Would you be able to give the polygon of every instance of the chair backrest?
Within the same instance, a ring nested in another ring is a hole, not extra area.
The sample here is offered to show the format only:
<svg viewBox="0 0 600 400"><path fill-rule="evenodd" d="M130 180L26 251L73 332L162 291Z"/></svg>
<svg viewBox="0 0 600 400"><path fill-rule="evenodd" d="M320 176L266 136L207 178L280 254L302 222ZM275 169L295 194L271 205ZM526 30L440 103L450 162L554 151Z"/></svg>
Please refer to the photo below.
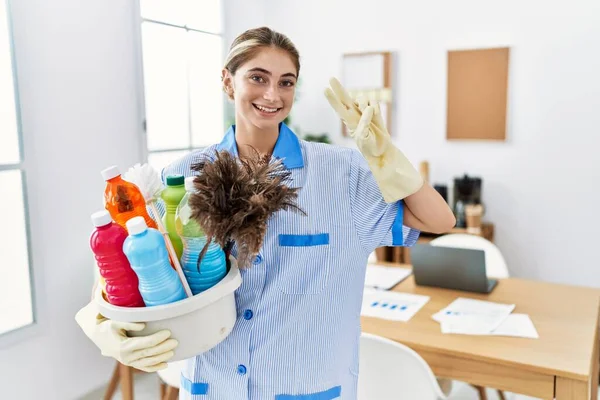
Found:
<svg viewBox="0 0 600 400"><path fill-rule="evenodd" d="M509 271L506 263L498 247L491 242L484 238L479 236L468 234L447 234L434 239L430 243L430 245L437 246L482 250L485 252L486 271L489 277L498 278L505 278L509 277Z"/></svg>
<svg viewBox="0 0 600 400"><path fill-rule="evenodd" d="M431 369L424 359L411 349L404 345L372 334L362 333L360 340L360 361L358 383L358 400L393 400L408 399L431 400L442 400L446 399Z"/></svg>
<svg viewBox="0 0 600 400"><path fill-rule="evenodd" d="M369 255L368 260L368 262L371 263L376 263L378 261L377 256L375 251L374 251Z"/></svg>
<svg viewBox="0 0 600 400"><path fill-rule="evenodd" d="M186 364L186 360L168 363L168 367L165 369L157 371L157 373L162 381L169 386L173 387L178 388L180 387L181 377L182 372Z"/></svg>

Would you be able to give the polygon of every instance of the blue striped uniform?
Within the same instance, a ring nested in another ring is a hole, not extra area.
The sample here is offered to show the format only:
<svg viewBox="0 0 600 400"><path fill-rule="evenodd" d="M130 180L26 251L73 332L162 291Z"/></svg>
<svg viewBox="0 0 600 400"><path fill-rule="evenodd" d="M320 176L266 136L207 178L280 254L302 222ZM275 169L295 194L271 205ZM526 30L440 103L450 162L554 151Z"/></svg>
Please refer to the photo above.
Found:
<svg viewBox="0 0 600 400"><path fill-rule="evenodd" d="M410 246L416 242L419 232L403 225L404 202L385 203L365 160L357 150L300 140L285 124L281 124L273 156L281 159L292 174L292 186L300 187L298 203L308 216L288 211L277 212L270 220L262 248L250 269L242 271L242 284L235 294L237 309L237 321L231 334L215 348L189 360L181 378L180 398L196 400L269 400L305 400L356 399L361 304L367 260L370 253L378 246ZM231 127L221 143L185 156L163 170L162 177L173 174L194 175L189 166L217 150L225 149L236 155L235 127ZM237 255L235 245L232 254Z"/></svg>

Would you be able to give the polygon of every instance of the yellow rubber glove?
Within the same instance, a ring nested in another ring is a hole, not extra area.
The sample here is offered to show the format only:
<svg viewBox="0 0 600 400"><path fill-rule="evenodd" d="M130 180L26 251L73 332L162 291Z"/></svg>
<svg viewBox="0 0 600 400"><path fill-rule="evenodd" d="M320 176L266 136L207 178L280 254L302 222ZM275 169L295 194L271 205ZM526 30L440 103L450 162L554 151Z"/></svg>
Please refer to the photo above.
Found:
<svg viewBox="0 0 600 400"><path fill-rule="evenodd" d="M168 360L172 358L174 354L173 350L179 344L175 339L169 338L171 334L167 329L148 336L140 337L127 337L127 331L140 331L145 328L145 323L124 323L110 320L99 314L95 303L91 302L77 313L75 319L84 332L96 345L101 351L102 355L111 357L126 365L148 372L152 372L166 368Z"/></svg>
<svg viewBox="0 0 600 400"><path fill-rule="evenodd" d="M325 89L325 95L330 104L347 127L351 135L354 139L359 149L365 158L382 194L385 201L391 203L398 201L418 191L424 183L422 177L400 150L395 147L385 126L378 104L369 102L362 97L354 101L337 79L331 78L330 82L331 88Z"/></svg>

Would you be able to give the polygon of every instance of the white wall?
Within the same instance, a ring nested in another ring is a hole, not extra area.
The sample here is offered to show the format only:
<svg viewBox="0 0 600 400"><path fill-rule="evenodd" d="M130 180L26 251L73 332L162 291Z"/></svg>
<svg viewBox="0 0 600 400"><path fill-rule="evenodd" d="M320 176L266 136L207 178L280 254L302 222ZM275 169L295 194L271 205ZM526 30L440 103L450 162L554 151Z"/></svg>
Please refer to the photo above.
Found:
<svg viewBox="0 0 600 400"><path fill-rule="evenodd" d="M30 167L27 171L34 267L39 325L24 336L19 331L9 336L12 345L0 348L0 383L2 398L63 400L76 398L109 379L114 362L101 356L74 321L75 312L89 301L93 279L93 268L88 240L92 227L89 214L104 207L101 201L104 185L99 171L113 163L125 168L139 160L140 144L136 86L132 2L117 0L83 3L78 0L12 0L12 15L23 123L25 163Z"/></svg>
<svg viewBox="0 0 600 400"><path fill-rule="evenodd" d="M368 50L392 50L398 52L396 71L397 100L395 106L397 143L415 164L425 159L430 162L432 181L450 184L453 178L466 172L484 178L483 200L488 210L486 219L495 223L497 243L505 255L512 273L520 277L600 287L600 269L596 253L600 220L596 207L600 193L600 111L600 2L593 0L577 0L568 4L558 1L523 1L483 2L474 0L442 1L410 1L307 0L300 2L267 1L267 25L288 35L298 45L302 58L300 98L293 111L294 123L306 131L333 133L339 143L339 122L322 94L330 76L341 73L341 53ZM502 143L450 143L445 140L446 53L448 49L499 46L511 46L508 142Z"/></svg>
<svg viewBox="0 0 600 400"><path fill-rule="evenodd" d="M220 0L223 2L224 10L224 43L227 50L236 36L248 29L266 25L266 15L265 0L255 0L251 1L243 0ZM224 56L228 53L225 49Z"/></svg>

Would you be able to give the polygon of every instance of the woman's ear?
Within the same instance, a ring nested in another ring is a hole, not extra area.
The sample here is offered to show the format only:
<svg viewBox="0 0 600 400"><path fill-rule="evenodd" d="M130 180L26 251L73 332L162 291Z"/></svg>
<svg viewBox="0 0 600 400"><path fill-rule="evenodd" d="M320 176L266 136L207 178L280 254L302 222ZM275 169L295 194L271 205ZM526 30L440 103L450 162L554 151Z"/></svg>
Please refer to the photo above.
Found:
<svg viewBox="0 0 600 400"><path fill-rule="evenodd" d="M226 93L230 100L234 100L233 76L225 67L222 71L222 75L221 79L223 84L223 91Z"/></svg>

